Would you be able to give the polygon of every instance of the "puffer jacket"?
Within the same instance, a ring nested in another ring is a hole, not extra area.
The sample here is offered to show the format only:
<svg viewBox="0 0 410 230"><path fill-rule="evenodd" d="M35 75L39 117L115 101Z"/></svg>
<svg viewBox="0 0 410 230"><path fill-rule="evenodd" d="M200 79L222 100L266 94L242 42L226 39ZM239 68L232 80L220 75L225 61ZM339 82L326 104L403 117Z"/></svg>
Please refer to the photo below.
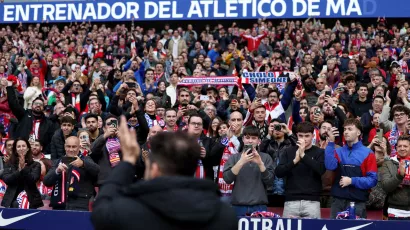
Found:
<svg viewBox="0 0 410 230"><path fill-rule="evenodd" d="M280 155L288 148L296 145L297 140L296 136L292 135L288 136L285 136L285 140L281 143L279 143L273 139L270 139L270 138L269 134L268 137L263 140L259 146L259 151L264 152L271 156L273 161L274 169L279 163ZM273 188L268 188L268 192L271 189L273 194L282 195L286 194L285 193L285 180L282 178L277 178L275 175L274 181Z"/></svg>
<svg viewBox="0 0 410 230"><path fill-rule="evenodd" d="M381 179L382 187L388 194L388 207L403 210L410 211L410 185L402 185L404 177L398 174L399 162L396 156L394 158L385 161L382 166L380 175Z"/></svg>

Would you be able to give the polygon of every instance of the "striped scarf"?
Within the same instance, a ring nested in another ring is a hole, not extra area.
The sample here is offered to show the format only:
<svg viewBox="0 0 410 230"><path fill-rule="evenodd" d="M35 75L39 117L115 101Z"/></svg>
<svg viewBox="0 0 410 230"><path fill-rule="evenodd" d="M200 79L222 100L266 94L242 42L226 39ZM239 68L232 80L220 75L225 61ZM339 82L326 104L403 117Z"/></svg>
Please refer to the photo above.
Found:
<svg viewBox="0 0 410 230"><path fill-rule="evenodd" d="M178 131L179 128L176 124L173 129L174 130L171 130L169 131L167 127L168 126L164 126L163 131L165 132L173 132L171 131L175 132Z"/></svg>
<svg viewBox="0 0 410 230"><path fill-rule="evenodd" d="M113 167L117 166L120 162L120 158L119 154L120 148L120 143L118 138L108 138L106 143L106 147L108 151L109 159L111 166L112 167Z"/></svg>
<svg viewBox="0 0 410 230"><path fill-rule="evenodd" d="M390 156L392 157L396 156L397 151L396 150L396 146L398 138L401 134L398 129L397 125L394 125L388 137L388 140L391 146L391 152Z"/></svg>
<svg viewBox="0 0 410 230"><path fill-rule="evenodd" d="M71 93L72 100L72 104L78 111L79 113L83 112L81 111L80 100L80 94L77 94L77 95L73 93Z"/></svg>
<svg viewBox="0 0 410 230"><path fill-rule="evenodd" d="M228 140L228 138L222 139L222 143L226 145L225 149L224 149L222 157L220 163L218 175L218 186L222 196L230 196L232 192L234 185L234 183L228 184L224 181L223 176L224 166L228 159L233 155L238 153L233 142Z"/></svg>
<svg viewBox="0 0 410 230"><path fill-rule="evenodd" d="M205 172L203 164L201 159L199 159L197 164L197 168L195 173L195 177L199 179L204 179L206 175L205 176ZM199 138L198 140L199 145L200 143L201 149L203 146L203 144L201 140Z"/></svg>

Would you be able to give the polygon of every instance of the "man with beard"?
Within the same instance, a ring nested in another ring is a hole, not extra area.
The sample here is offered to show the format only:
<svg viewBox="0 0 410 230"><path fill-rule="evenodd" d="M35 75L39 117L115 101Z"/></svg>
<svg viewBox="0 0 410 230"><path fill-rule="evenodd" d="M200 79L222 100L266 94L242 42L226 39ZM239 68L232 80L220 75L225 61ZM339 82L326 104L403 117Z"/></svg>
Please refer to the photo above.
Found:
<svg viewBox="0 0 410 230"><path fill-rule="evenodd" d="M39 77L41 86L45 86L45 84L47 69L48 68L45 59L40 58L40 52L37 50L36 50L33 55L32 59L29 59L26 64L27 68L29 68L31 73L33 77L35 76ZM40 61L41 63L41 68L40 65Z"/></svg>
<svg viewBox="0 0 410 230"><path fill-rule="evenodd" d="M86 127L90 133L90 143L92 144L102 133L98 128L98 116L94 114L90 114L85 115L84 120Z"/></svg>
<svg viewBox="0 0 410 230"><path fill-rule="evenodd" d="M165 126L163 129L164 131L173 132L178 131L178 125L176 124L177 118L177 112L173 109L167 109L165 113Z"/></svg>
<svg viewBox="0 0 410 230"><path fill-rule="evenodd" d="M76 80L72 81L72 79L68 78L68 82L65 86L62 91L65 97L65 104L68 105L70 104L80 112L80 113L84 111L87 105L91 92L88 87L86 83L82 82L79 75L82 72L78 73L77 71L76 76Z"/></svg>
<svg viewBox="0 0 410 230"><path fill-rule="evenodd" d="M237 229L236 217L233 211L225 204L221 202L213 183L206 180L200 180L192 178L196 169L197 163L200 158L200 147L194 138L181 132L173 133L162 133L152 138L152 151L146 161L146 168L144 176L145 181L134 184L131 183L135 175L134 168L140 154L139 147L136 141L136 135L134 131L130 131L123 124L120 128L121 144L121 150L123 154L122 162L115 168L107 181L101 189L93 208L92 221L96 230L109 229L192 229L201 225L200 229L223 229L230 230ZM140 218L144 222L135 228L134 218ZM120 124L126 123L125 118ZM170 211L170 206L175 209ZM185 213L190 213L189 217Z"/></svg>
<svg viewBox="0 0 410 230"><path fill-rule="evenodd" d="M385 101L383 96L378 95L373 98L372 107L372 109L368 111L363 114L360 120L363 127L364 132L363 137L363 141L364 145L368 145L370 143L368 142L370 130L373 128L372 119L373 121L373 115L376 113L381 113L383 108L384 102Z"/></svg>
<svg viewBox="0 0 410 230"><path fill-rule="evenodd" d="M45 158L45 156L42 152L43 147L42 147L41 143L38 139L31 142L30 143L33 159L35 161L39 161L43 158Z"/></svg>
<svg viewBox="0 0 410 230"><path fill-rule="evenodd" d="M45 154L49 154L49 145L51 141L52 136L55 130L53 122L47 118L44 114L44 109L45 105L43 100L39 97L33 100L32 104L32 108L26 110L19 104L17 96L15 91L15 87L11 81L8 81L7 93L7 97L10 109L18 121L14 128L13 132L11 133L13 139L18 139L16 138L21 137L27 140L31 140L39 139L43 146Z"/></svg>
<svg viewBox="0 0 410 230"><path fill-rule="evenodd" d="M315 78L311 75L304 75L306 76L302 76L302 83L305 90L306 97L305 95L305 97L308 103L309 107L311 107L315 105L318 99L318 95L316 95L316 89Z"/></svg>
<svg viewBox="0 0 410 230"><path fill-rule="evenodd" d="M55 132L52 138L50 146L51 158L51 160L55 161L59 159L63 156L65 155L65 147L64 149L66 139L71 136L76 136L76 132L74 128L76 122L72 117L66 116L68 117L62 117L60 123L60 129Z"/></svg>

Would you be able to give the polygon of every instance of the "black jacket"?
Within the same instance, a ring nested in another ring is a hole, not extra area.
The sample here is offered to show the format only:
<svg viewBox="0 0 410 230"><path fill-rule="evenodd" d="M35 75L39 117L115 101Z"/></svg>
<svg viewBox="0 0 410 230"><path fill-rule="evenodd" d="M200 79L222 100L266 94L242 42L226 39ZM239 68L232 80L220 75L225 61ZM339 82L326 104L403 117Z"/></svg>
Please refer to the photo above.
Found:
<svg viewBox="0 0 410 230"><path fill-rule="evenodd" d="M89 211L89 202L90 198L94 195L94 185L100 168L91 158L87 156L85 157L79 154L84 163L83 167L78 169L78 173L80 174L80 178L78 186L78 191L75 192L75 196L68 192L72 175L73 167L69 166L67 173L67 177L65 189L66 199L67 200L65 210L76 210ZM53 187L53 193L56 189L55 187L56 183L61 184L62 174L57 174L56 170L58 166L61 161L59 160L54 163L53 167L49 170L43 181L44 185L49 187Z"/></svg>
<svg viewBox="0 0 410 230"><path fill-rule="evenodd" d="M286 178L285 193L286 201L307 200L312 201L319 201L322 188L322 184L321 177L326 171L324 160L324 150L316 146L313 146L307 150L305 150L305 156L295 165L293 161L295 158L298 146L294 146L286 149L280 157L279 164L276 168L275 171L276 176L280 178Z"/></svg>
<svg viewBox="0 0 410 230"><path fill-rule="evenodd" d="M278 142L273 139L269 139L265 138L261 143L259 146L259 151L262 152L266 153L272 157L274 164L275 165L280 156L284 151L286 149L292 146L296 145L297 140L296 136L292 135L288 136L285 135L285 137L284 141L279 144L278 143Z"/></svg>
<svg viewBox="0 0 410 230"><path fill-rule="evenodd" d="M16 124L12 133L12 138L17 139L19 136L27 140L28 140L31 132L32 132L33 121L34 117L31 110L25 110L18 102L17 96L16 96L14 88L10 86L6 88L7 90L8 100L9 106L19 123ZM40 124L39 131L39 139L43 147L43 154L50 154L49 146L52 137L55 131L54 123L47 118L42 113L42 120Z"/></svg>
<svg viewBox="0 0 410 230"><path fill-rule="evenodd" d="M111 173L113 168L111 166L109 159L109 154L106 145L107 139L103 137L105 136L104 135L100 135L92 144L91 149L91 154L90 156L94 162L98 164L100 168L100 173L99 171L97 183L98 185L102 185ZM120 150L119 153L120 159L122 159L122 154Z"/></svg>
<svg viewBox="0 0 410 230"><path fill-rule="evenodd" d="M54 160L52 161L59 159L66 154L65 149L65 141L63 132L60 128L58 131L57 129L53 136L50 144L50 148L51 160ZM74 131L70 136L76 136Z"/></svg>
<svg viewBox="0 0 410 230"><path fill-rule="evenodd" d="M364 113L372 109L372 102L370 99L366 99L366 101L364 102L359 101L359 98L355 99L357 100L352 101L352 103L350 106L350 108L355 118L357 117L361 117L363 114Z"/></svg>
<svg viewBox="0 0 410 230"><path fill-rule="evenodd" d="M91 219L96 230L110 229L124 230L128 229L139 230L143 230L147 229L154 230L189 230L193 229L200 230L217 230L221 229L228 230L233 230L238 228L237 223L237 218L233 210L226 204L220 201L217 186L208 180L200 180L190 177L161 177L148 181L138 182L131 185L134 175L134 166L128 163L121 162L113 171L106 183L100 190L97 198L94 204ZM134 221L138 219L138 224Z"/></svg>
<svg viewBox="0 0 410 230"><path fill-rule="evenodd" d="M86 84L84 84L81 86L83 90L84 91L80 93L80 108L82 110L77 112L81 113L86 108L91 92ZM73 84L73 82L71 81L69 81L62 90L63 95L64 93L65 99L65 104L66 106L70 104L74 107L76 106L72 104L72 96L69 92ZM106 103L103 104L106 105Z"/></svg>
<svg viewBox="0 0 410 230"><path fill-rule="evenodd" d="M7 208L11 207L17 196L21 191L25 190L27 194L31 209L36 209L43 206L42 198L36 184L40 177L41 171L41 165L37 162L34 161L28 165L20 171L18 171L17 165L7 164L1 177L7 185L7 189L2 201L1 205Z"/></svg>

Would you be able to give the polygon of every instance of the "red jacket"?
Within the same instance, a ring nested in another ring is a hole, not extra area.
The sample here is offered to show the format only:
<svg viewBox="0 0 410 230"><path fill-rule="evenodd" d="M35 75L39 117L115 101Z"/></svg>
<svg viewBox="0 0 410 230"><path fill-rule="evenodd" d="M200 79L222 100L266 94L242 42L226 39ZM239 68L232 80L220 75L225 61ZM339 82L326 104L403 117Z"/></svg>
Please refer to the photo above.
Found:
<svg viewBox="0 0 410 230"><path fill-rule="evenodd" d="M247 47L250 52L257 50L260 44L262 39L266 37L268 35L265 31L264 34L254 37L250 35L246 35L242 33L240 36L246 40L247 40Z"/></svg>
<svg viewBox="0 0 410 230"><path fill-rule="evenodd" d="M41 85L44 87L45 79L46 79L47 69L47 64L45 60L43 59L39 59L40 63L40 68L38 69L34 69L30 67L32 63L33 59L32 61L31 59L27 61L26 65L30 70L34 78L34 76L35 76L39 77Z"/></svg>

